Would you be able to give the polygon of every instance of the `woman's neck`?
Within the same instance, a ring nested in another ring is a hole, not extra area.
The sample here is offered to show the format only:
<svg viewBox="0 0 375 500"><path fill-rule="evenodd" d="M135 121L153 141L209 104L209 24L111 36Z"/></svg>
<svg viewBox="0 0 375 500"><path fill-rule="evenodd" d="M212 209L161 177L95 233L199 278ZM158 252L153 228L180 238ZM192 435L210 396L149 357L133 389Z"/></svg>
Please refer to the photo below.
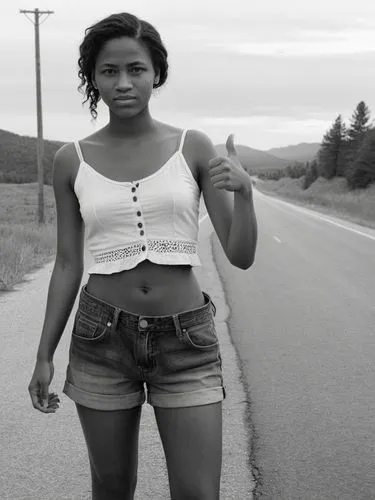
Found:
<svg viewBox="0 0 375 500"><path fill-rule="evenodd" d="M148 135L156 130L157 127L156 123L151 116L147 105L146 107L142 112L135 116L127 119L123 119L119 118L110 112L110 120L108 124L105 128L106 133L113 138L117 138L126 139L126 138L133 139Z"/></svg>

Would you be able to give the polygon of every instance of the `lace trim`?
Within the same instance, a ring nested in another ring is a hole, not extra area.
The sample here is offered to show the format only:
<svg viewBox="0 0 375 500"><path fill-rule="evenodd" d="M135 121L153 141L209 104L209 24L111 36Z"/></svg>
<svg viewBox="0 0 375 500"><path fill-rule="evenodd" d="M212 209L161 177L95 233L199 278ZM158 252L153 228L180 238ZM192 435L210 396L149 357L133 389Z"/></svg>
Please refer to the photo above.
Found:
<svg viewBox="0 0 375 500"><path fill-rule="evenodd" d="M192 254L196 253L197 249L197 243L193 241L179 240L169 240L155 239L153 240L148 240L148 246L150 250L162 253L185 253Z"/></svg>
<svg viewBox="0 0 375 500"><path fill-rule="evenodd" d="M142 242L132 243L122 248L109 251L99 254L94 257L96 263L111 262L122 260L138 255L144 252L147 248L151 251L162 253L195 254L197 253L197 243L193 241L180 240L150 239L152 240L147 240L147 244Z"/></svg>

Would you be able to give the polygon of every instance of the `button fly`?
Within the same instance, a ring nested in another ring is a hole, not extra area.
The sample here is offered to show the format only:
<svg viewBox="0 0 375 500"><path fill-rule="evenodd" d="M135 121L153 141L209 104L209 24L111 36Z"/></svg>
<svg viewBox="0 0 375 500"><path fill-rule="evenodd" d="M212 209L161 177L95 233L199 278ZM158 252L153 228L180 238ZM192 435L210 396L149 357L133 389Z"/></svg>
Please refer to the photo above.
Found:
<svg viewBox="0 0 375 500"><path fill-rule="evenodd" d="M148 324L147 320L143 319L142 318L139 322L139 326L142 328L146 328L148 325Z"/></svg>

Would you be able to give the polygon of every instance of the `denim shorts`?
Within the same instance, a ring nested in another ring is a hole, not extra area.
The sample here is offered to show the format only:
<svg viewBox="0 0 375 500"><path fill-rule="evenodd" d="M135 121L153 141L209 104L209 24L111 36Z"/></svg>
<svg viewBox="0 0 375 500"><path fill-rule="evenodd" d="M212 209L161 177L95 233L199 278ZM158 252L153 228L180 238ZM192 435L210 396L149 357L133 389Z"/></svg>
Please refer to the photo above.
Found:
<svg viewBox="0 0 375 500"><path fill-rule="evenodd" d="M216 309L209 295L202 291L206 304L197 308L166 316L149 316L133 314L108 303L88 293L85 284L81 289L77 311L74 319L69 352L69 360L63 392L72 400L84 406L100 410L111 410L128 409L141 405L146 401L145 384L147 391L147 402L152 406L169 408L205 405L221 401L226 397L223 381L221 356L214 318Z"/></svg>

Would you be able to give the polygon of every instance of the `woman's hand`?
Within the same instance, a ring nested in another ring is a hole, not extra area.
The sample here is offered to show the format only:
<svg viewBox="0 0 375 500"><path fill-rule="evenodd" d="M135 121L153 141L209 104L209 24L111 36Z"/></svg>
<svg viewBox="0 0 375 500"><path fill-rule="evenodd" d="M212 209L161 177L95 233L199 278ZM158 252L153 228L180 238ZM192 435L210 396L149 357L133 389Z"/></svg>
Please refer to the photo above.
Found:
<svg viewBox="0 0 375 500"><path fill-rule="evenodd" d="M217 157L210 160L209 163L211 180L214 186L219 189L224 189L230 191L237 191L243 194L250 195L252 192L252 187L250 175L248 173L241 164L234 145L233 134L230 134L226 142L226 146L228 154L228 157Z"/></svg>
<svg viewBox="0 0 375 500"><path fill-rule="evenodd" d="M48 389L54 374L54 366L52 361L44 360L37 360L34 371L28 389L34 408L44 413L54 413L59 407L58 403L60 402L57 394L48 392Z"/></svg>

